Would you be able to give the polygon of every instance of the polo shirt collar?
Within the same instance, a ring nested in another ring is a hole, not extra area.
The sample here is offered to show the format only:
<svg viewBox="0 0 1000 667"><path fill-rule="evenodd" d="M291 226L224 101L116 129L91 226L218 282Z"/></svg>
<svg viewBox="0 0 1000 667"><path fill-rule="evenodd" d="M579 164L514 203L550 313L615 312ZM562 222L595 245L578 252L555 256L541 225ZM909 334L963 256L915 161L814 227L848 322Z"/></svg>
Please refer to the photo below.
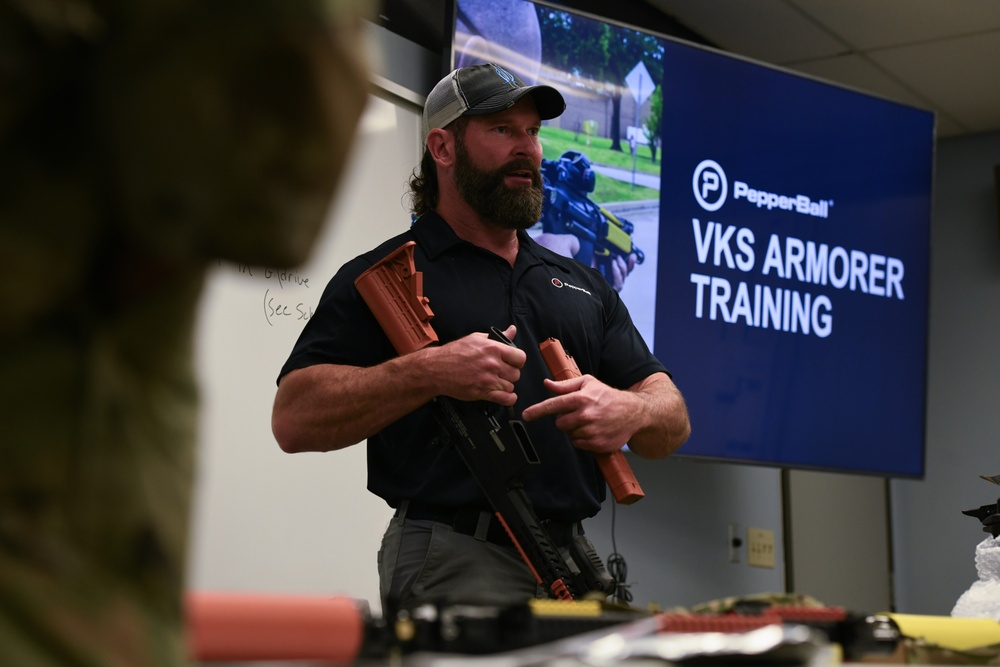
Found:
<svg viewBox="0 0 1000 667"><path fill-rule="evenodd" d="M412 231L418 244L429 259L436 259L451 248L465 243L442 217L433 211L427 211L412 224ZM529 265L543 263L557 265L568 271L568 263L576 261L550 252L538 252L541 248L526 231L520 229L517 233L519 242L519 261L527 261Z"/></svg>
<svg viewBox="0 0 1000 667"><path fill-rule="evenodd" d="M446 221L434 211L428 211L419 217L412 225L411 230L418 244L429 259L435 259L452 247L464 243Z"/></svg>

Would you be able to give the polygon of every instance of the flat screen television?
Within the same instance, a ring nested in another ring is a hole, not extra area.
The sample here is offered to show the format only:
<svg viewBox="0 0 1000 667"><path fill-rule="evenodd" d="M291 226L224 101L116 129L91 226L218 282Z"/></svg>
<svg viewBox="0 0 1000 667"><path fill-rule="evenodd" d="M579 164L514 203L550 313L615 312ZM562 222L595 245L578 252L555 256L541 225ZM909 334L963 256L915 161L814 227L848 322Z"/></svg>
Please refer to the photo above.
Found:
<svg viewBox="0 0 1000 667"><path fill-rule="evenodd" d="M567 111L541 128L547 198L542 220L531 232L539 238L577 237L578 259L606 271L617 256L637 261L619 291L642 335L670 371L688 403L694 433L678 456L786 467L913 478L924 476L924 459L931 196L935 123L933 113L813 78L542 1L514 0L453 0L451 66L493 61L526 79L556 86L568 101Z"/></svg>

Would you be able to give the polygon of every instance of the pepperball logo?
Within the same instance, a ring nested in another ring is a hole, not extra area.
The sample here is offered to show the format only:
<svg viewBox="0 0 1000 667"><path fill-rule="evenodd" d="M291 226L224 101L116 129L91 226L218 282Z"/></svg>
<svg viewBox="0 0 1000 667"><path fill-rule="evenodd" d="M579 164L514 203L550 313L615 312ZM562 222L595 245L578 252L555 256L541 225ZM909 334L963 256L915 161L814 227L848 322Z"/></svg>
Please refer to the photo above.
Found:
<svg viewBox="0 0 1000 667"><path fill-rule="evenodd" d="M550 279L552 285L557 288L561 288L565 287L569 289L581 292L592 296L592 293L588 290L578 286L568 283L566 283L557 278L554 277Z"/></svg>
<svg viewBox="0 0 1000 667"><path fill-rule="evenodd" d="M728 197L728 181L725 173L721 166L713 160L706 159L699 163L694 172L692 182L694 195L699 205L706 211L715 211L722 207Z"/></svg>

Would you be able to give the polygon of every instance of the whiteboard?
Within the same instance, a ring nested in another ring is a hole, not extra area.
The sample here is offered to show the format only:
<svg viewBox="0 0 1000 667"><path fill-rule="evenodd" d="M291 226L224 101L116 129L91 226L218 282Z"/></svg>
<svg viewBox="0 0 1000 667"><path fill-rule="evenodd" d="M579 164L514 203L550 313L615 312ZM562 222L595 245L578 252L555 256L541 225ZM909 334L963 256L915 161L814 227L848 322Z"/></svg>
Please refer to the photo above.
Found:
<svg viewBox="0 0 1000 667"><path fill-rule="evenodd" d="M404 100L373 94L369 99L344 180L330 210L327 223L308 263L293 271L219 263L212 268L200 308L196 337L196 361L202 395L198 474L189 561L188 589L341 595L367 601L375 612L379 611L376 554L392 510L366 489L365 443L332 453L282 453L271 433L270 418L278 373L330 277L343 263L409 227L410 216L404 200L408 180L421 155L419 107Z"/></svg>

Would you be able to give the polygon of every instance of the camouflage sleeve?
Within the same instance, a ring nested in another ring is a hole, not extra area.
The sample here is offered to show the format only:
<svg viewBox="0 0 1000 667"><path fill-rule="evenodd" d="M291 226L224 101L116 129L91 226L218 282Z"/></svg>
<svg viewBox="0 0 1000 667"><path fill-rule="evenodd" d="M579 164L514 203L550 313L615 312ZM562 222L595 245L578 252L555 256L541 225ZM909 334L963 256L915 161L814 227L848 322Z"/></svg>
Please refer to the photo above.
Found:
<svg viewBox="0 0 1000 667"><path fill-rule="evenodd" d="M289 266L305 261L322 226L366 99L367 77L359 23L374 12L376 0L162 0L137 3L130 0L19 0L0 4L0 141L0 299L6 306L0 318L0 335L66 307L101 265L126 252L136 263L176 271L199 270L209 258L223 258L247 263Z"/></svg>
<svg viewBox="0 0 1000 667"><path fill-rule="evenodd" d="M0 302L0 417L5 429L0 444L0 664L54 667L70 664L175 667L186 664L182 604L196 453L197 395L192 332L208 260L217 257L281 267L304 260L323 222L366 99L366 75L359 42L360 0L8 0L0 3Z"/></svg>
<svg viewBox="0 0 1000 667"><path fill-rule="evenodd" d="M191 13L136 31L114 51L101 83L100 114L115 154L109 156L119 174L125 220L153 245L178 254L193 252L250 263L289 266L304 261L323 222L365 101L366 82L358 13L330 11L345 2L220 1L191 3Z"/></svg>

